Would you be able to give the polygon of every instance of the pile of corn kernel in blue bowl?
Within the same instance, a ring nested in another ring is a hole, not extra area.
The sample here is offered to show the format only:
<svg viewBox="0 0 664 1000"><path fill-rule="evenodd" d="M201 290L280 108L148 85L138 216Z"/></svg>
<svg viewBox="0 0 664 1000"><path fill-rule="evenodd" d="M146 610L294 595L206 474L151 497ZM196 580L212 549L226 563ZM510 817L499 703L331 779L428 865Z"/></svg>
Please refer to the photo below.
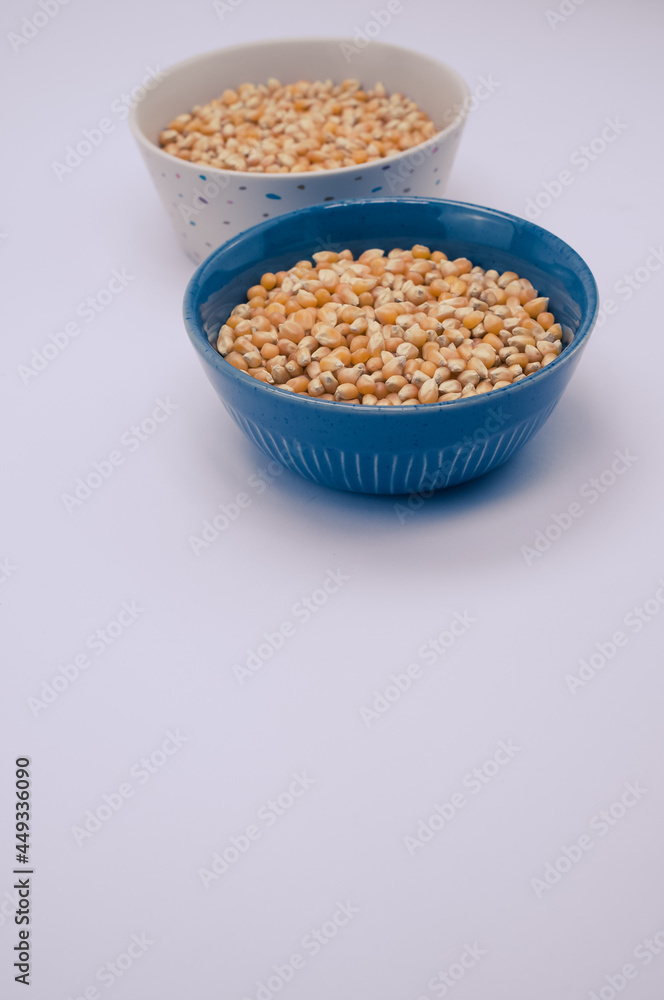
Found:
<svg viewBox="0 0 664 1000"><path fill-rule="evenodd" d="M523 380L557 359L563 347L563 329L532 282L512 271L485 270L464 256L450 260L443 251L416 244L408 250L369 248L355 259L351 250L320 251L277 273L266 272L247 292L247 300L236 306L220 329L216 348L228 363L252 377L283 390L316 399L376 406L410 406L452 401L493 391Z"/></svg>

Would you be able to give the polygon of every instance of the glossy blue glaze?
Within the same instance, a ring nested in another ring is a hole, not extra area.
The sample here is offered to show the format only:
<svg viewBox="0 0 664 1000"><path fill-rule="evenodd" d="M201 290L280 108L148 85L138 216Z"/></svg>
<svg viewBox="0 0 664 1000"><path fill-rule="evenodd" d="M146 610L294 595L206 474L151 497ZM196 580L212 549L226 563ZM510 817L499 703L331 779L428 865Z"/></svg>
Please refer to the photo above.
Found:
<svg viewBox="0 0 664 1000"><path fill-rule="evenodd" d="M283 215L245 231L213 252L196 270L185 292L183 319L207 375L233 419L265 454L313 481L342 490L381 494L398 494L443 488L474 478L503 463L534 435L551 413L576 367L596 319L598 296L593 274L575 251L551 233L518 217L479 206L437 199L397 198L328 203ZM408 407L369 407L319 400L288 393L254 379L228 364L212 347L221 324L264 272L284 269L322 249L351 249L356 255L369 248L408 248L417 242L443 251L451 258L466 256L485 269L512 270L531 280L541 295L548 296L555 318L573 332L573 339L556 361L516 384L475 397L448 402Z"/></svg>

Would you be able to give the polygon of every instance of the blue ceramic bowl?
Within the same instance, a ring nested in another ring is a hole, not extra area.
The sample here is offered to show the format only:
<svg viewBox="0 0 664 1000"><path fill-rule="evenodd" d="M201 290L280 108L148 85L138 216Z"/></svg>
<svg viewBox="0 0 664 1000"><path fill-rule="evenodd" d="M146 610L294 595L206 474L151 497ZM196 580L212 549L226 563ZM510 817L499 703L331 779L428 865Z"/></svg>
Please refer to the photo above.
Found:
<svg viewBox="0 0 664 1000"><path fill-rule="evenodd" d="M185 292L184 317L187 330L210 381L235 422L265 454L306 478L332 488L374 494L400 494L445 488L477 477L505 462L541 428L558 402L580 358L596 319L598 296L593 274L577 253L555 235L518 217L483 207L444 200L417 198L398 198L336 202L302 209L253 227L218 248L196 270ZM408 248L417 242L443 251L451 258L466 256L485 269L512 270L531 280L541 295L550 297L550 309L566 329L567 344L556 361L516 384L474 397L413 407L368 407L319 400L288 393L254 379L227 363L213 347L220 325L264 272L284 269L324 248L350 248L356 255L369 248Z"/></svg>

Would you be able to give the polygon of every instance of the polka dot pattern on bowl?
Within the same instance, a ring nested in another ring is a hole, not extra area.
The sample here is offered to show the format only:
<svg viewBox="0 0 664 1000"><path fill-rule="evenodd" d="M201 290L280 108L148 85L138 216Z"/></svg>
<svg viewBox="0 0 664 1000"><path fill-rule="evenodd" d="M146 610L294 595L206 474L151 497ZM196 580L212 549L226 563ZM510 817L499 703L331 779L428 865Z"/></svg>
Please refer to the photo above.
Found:
<svg viewBox="0 0 664 1000"><path fill-rule="evenodd" d="M198 263L210 250L242 231L275 215L318 204L326 204L344 200L407 195L434 196L445 181L451 164L449 149L436 144L433 148L417 147L402 158L388 163L364 164L362 173L317 171L301 177L290 175L251 175L213 170L201 174L189 163L178 164L179 169L163 170L163 152L157 165L151 164L153 177L186 251ZM274 206L274 211L264 211L267 202Z"/></svg>

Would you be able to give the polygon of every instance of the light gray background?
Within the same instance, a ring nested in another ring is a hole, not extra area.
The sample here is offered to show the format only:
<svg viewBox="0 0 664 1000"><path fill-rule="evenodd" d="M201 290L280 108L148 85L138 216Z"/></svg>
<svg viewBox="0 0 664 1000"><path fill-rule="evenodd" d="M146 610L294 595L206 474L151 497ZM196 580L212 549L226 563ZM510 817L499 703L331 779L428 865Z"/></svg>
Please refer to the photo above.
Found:
<svg viewBox="0 0 664 1000"><path fill-rule="evenodd" d="M331 493L284 472L261 495L248 481L268 461L243 439L209 387L184 334L179 305L193 266L180 250L127 128L121 121L89 158L59 182L50 166L147 73L209 48L262 37L353 32L371 19L371 2L295 3L243 0L221 19L210 2L71 2L16 53L7 38L38 5L15 0L3 9L3 199L0 248L4 284L2 350L3 499L1 611L4 631L0 968L1 996L27 995L12 979L13 759L25 753L33 758L33 1000L109 996L114 1000L244 1000L296 951L307 961L279 993L287 1000L435 1000L430 981L472 946L486 952L449 992L462 1000L585 1000L629 962L638 972L619 992L628 1000L659 1000L664 994L664 949L646 965L638 945L662 931L662 613L634 632L624 617L653 597L664 574L661 505L661 336L662 252L661 5L587 0L553 25L547 2L408 2L380 36L448 60L474 89L491 78L495 91L472 112L446 194L518 213L566 168L574 179L537 218L585 256L615 311L595 332L573 383L545 428L513 461L483 480L438 496L401 518L393 500ZM404 842L504 740L521 750L413 857ZM26 386L19 367L76 316L77 304L106 286L113 268L133 276L119 296ZM91 665L35 717L29 702L131 600L144 610L102 656L87 648ZM260 826L261 839L206 890L199 872L252 822ZM232 669L287 619L297 625L295 635L243 685ZM359 714L411 663L423 663L423 676L371 726ZM126 459L90 498L68 513L62 497L116 448ZM574 695L565 678L619 629L628 643ZM94 835L77 844L73 829L128 780L134 793ZM295 771L316 781L272 827L256 818L262 804L287 790ZM189 539L243 491L252 503L196 556ZM576 500L583 514L530 565L521 550ZM301 945L304 935L332 918L340 900L359 911L315 957ZM586 832L594 846L547 891L531 882ZM418 650L450 625L456 611L476 619L445 655L426 666ZM648 790L603 837L592 818L620 798L628 781ZM349 578L305 624L292 607L321 586L330 569ZM569 164L575 152L601 134L607 119L620 121L621 134L584 170ZM124 432L150 415L160 397L178 406L134 452ZM146 782L132 766L160 749L170 729L189 738ZM100 981L96 972L125 953L134 933L152 942L119 979ZM619 450L635 458L593 504L580 491L610 466ZM636 273L641 285L628 300L622 276ZM363 75L359 54L348 75Z"/></svg>

